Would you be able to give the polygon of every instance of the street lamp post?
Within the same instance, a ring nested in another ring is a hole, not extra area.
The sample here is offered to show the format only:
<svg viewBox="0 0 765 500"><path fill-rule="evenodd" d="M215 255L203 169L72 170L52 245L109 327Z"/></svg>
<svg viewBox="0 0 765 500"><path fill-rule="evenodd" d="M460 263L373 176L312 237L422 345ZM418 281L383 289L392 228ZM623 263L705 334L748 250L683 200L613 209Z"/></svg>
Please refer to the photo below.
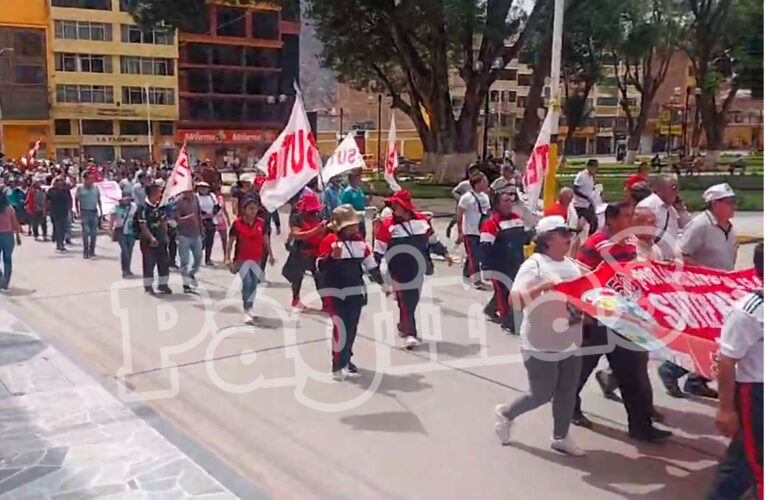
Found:
<svg viewBox="0 0 765 500"><path fill-rule="evenodd" d="M482 159L485 161L488 155L488 140L489 118L489 105L490 89L491 85L487 84L486 94L484 102L483 117L483 136ZM492 62L489 73L487 75L487 80L489 79L492 70L498 70L504 67L504 61L501 57L497 57ZM479 72L483 69L483 65L482 61L477 61L474 65L474 70Z"/></svg>
<svg viewBox="0 0 765 500"><path fill-rule="evenodd" d="M682 136L682 146L683 154L686 155L689 153L687 147L688 145L687 134L688 114L689 102L692 89L690 85L686 87L685 104L683 113Z"/></svg>
<svg viewBox="0 0 765 500"><path fill-rule="evenodd" d="M381 138L382 104L382 94L378 93L377 98L378 109L377 128L377 165L378 175L381 171Z"/></svg>

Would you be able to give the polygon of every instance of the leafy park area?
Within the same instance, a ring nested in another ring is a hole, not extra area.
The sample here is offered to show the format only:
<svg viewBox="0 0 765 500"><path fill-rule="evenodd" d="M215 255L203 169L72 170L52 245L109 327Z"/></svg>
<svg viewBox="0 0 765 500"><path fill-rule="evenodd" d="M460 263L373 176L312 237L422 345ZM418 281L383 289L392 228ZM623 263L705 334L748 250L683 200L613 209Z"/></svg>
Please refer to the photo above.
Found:
<svg viewBox="0 0 765 500"><path fill-rule="evenodd" d="M738 209L744 211L763 211L763 182L762 163L758 173L743 175L692 176L679 178L679 190L689 209L693 211L703 210L704 204L701 196L705 190L712 185L724 182L728 182L738 195ZM428 199L451 198L452 185L447 185L430 182L426 179L410 179L399 182L403 188L411 191L414 198ZM625 198L624 183L634 170L634 167L626 168L622 165L621 172L608 175L601 175L597 182L603 185L604 198L607 202ZM371 183L375 188L377 194L383 196L390 194L390 190L383 179L371 179ZM559 187L570 186L573 182L573 175L561 174L558 178Z"/></svg>

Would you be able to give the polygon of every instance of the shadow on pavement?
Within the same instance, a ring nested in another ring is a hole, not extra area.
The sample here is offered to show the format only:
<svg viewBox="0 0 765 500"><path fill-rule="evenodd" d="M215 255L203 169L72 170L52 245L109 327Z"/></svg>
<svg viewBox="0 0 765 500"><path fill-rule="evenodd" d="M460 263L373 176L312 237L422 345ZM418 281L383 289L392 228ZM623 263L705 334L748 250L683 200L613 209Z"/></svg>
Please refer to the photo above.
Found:
<svg viewBox="0 0 765 500"><path fill-rule="evenodd" d="M715 468L717 464L695 471L689 471L658 456L641 456L635 459L626 457L617 453L603 450L587 450L586 457L571 457L559 454L551 450L544 450L532 447L522 443L513 442L511 447L528 453L546 461L579 470L585 473L581 479L587 484L625 499L670 499L689 498L689 492L696 488L698 479L709 480L710 470ZM619 485L632 485L645 488L645 493L628 493ZM672 468L684 471L686 475L672 475L667 472Z"/></svg>
<svg viewBox="0 0 765 500"><path fill-rule="evenodd" d="M340 422L349 426L354 430L403 433L412 433L427 434L427 433L419 418L412 413L406 412L382 412L363 415L353 415L340 418Z"/></svg>

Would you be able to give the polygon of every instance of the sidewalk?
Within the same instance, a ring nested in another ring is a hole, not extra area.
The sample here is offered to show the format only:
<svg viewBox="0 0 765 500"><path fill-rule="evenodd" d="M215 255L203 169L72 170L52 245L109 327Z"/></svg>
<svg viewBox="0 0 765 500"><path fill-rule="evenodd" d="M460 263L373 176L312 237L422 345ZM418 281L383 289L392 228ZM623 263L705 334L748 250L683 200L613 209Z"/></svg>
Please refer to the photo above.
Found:
<svg viewBox="0 0 765 500"><path fill-rule="evenodd" d="M236 498L231 492L171 443L133 410L124 405L93 379L87 375L8 312L0 309L0 499L80 499L114 495L119 498L203 498L213 500Z"/></svg>

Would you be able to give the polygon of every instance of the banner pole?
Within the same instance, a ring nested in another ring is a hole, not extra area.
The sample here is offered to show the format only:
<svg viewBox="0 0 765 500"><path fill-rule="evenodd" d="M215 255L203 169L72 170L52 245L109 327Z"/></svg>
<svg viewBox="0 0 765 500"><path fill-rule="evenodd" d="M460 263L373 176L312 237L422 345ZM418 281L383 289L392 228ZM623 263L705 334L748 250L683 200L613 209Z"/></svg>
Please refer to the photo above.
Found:
<svg viewBox="0 0 765 500"><path fill-rule="evenodd" d="M543 198L543 205L545 209L555 204L557 193L558 140L560 103L560 84L562 37L564 14L564 0L555 0L554 9L553 35L552 44L550 84L550 105L554 111L551 133L548 168L544 179Z"/></svg>

